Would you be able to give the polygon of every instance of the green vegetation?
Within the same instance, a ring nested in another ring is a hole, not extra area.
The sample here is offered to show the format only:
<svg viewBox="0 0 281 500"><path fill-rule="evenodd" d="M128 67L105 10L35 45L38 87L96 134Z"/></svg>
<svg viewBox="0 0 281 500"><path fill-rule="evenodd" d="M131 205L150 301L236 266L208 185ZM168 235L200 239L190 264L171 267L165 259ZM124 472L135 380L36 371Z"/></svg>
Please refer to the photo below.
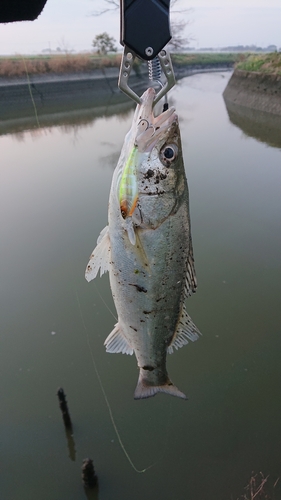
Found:
<svg viewBox="0 0 281 500"><path fill-rule="evenodd" d="M120 68L121 54L112 54L100 55L96 53L75 54L65 53L65 54L29 56L0 57L0 77L11 78L25 76L27 72L29 75L42 74L48 74L81 73L111 67ZM273 52L275 53L259 54L215 53L184 53L172 54L172 61L175 66L187 66L202 65L207 66L228 64L233 65L238 69L276 74L281 74L281 52ZM135 72L139 73L142 62L137 59L134 64L134 68Z"/></svg>
<svg viewBox="0 0 281 500"><path fill-rule="evenodd" d="M249 54L246 56L241 56L240 61L236 64L236 68L247 71L252 71L264 73L277 74L281 74L281 52L272 52L274 53L260 54Z"/></svg>
<svg viewBox="0 0 281 500"><path fill-rule="evenodd" d="M190 65L198 65L205 64L203 65L226 64L233 64L239 60L241 54L233 53L179 53L177 54L172 54L172 60L174 64L179 65L185 66Z"/></svg>
<svg viewBox="0 0 281 500"><path fill-rule="evenodd" d="M109 53L110 52L117 52L117 48L115 44L116 40L112 37L111 37L105 32L96 36L92 44L93 46L97 51L99 55L105 55Z"/></svg>

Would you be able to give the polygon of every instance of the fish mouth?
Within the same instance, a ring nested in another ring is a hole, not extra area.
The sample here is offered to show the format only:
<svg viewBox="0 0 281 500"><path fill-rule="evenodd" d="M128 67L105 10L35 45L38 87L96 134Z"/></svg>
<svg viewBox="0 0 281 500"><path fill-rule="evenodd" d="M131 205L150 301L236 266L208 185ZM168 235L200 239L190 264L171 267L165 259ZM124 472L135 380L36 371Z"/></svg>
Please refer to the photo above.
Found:
<svg viewBox="0 0 281 500"><path fill-rule="evenodd" d="M155 95L155 90L152 88L148 88L142 96L141 101L136 110L135 119L136 125L135 144L138 148L139 152L151 152L158 141L164 140L172 124L177 122L178 118L175 112L175 108L173 107L169 108L165 111L156 117L153 115L153 102Z"/></svg>

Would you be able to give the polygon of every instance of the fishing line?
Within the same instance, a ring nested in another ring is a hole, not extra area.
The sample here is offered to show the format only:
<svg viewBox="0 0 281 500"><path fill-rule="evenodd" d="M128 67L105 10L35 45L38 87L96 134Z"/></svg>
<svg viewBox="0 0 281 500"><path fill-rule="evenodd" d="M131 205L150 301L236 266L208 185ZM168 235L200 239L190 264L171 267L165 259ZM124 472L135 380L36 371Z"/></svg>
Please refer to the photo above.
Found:
<svg viewBox="0 0 281 500"><path fill-rule="evenodd" d="M118 320L114 314L106 303L99 291L97 286L95 282L94 281L94 285L99 296L101 300L110 313L117 322Z"/></svg>
<svg viewBox="0 0 281 500"><path fill-rule="evenodd" d="M111 407L109 402L99 374L93 352L91 346L88 331L85 324L84 318L82 312L80 301L78 295L77 290L75 290L80 314L86 337L87 343L90 353L94 368L105 402L107 406L110 418L120 446L132 468L138 473L144 473L153 467L158 463L161 458L156 462L141 470L137 469L126 450L115 422Z"/></svg>
<svg viewBox="0 0 281 500"><path fill-rule="evenodd" d="M29 76L27 67L26 62L23 56L21 56L24 64L26 73L27 81L28 86L30 95L34 109L36 120L38 128L40 128L39 118L38 117L36 105L34 100L32 92L30 79Z"/></svg>

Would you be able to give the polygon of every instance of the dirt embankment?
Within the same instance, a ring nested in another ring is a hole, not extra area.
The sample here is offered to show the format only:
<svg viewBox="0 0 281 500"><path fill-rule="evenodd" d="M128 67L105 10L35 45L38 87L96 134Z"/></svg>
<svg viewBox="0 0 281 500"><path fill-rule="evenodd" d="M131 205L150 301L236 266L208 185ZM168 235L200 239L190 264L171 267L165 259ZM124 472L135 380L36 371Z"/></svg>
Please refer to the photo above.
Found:
<svg viewBox="0 0 281 500"><path fill-rule="evenodd" d="M274 114L281 115L281 74L272 74L236 69L235 70L223 94L225 101L257 110Z"/></svg>

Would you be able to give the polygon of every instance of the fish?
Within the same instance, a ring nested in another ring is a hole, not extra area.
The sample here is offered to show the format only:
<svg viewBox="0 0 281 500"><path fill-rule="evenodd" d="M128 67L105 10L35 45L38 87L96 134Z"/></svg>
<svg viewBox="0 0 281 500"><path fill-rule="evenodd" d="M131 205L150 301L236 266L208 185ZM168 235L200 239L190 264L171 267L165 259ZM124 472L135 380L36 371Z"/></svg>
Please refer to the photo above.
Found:
<svg viewBox="0 0 281 500"><path fill-rule="evenodd" d="M110 285L119 321L104 342L107 353L135 354L139 370L139 376L134 395L134 399L144 399L162 392L187 400L185 395L170 380L166 366L167 354L189 343L197 340L201 334L186 311L185 299L196 291L197 285L194 263L190 224L188 187L184 167L178 117L173 106L155 117L153 112L154 88L148 88L141 97L141 103L136 107L131 128L126 136L119 160L113 175L108 205L108 224L102 231L86 268L85 276L88 282L95 278L100 270L100 276L109 271Z"/></svg>

